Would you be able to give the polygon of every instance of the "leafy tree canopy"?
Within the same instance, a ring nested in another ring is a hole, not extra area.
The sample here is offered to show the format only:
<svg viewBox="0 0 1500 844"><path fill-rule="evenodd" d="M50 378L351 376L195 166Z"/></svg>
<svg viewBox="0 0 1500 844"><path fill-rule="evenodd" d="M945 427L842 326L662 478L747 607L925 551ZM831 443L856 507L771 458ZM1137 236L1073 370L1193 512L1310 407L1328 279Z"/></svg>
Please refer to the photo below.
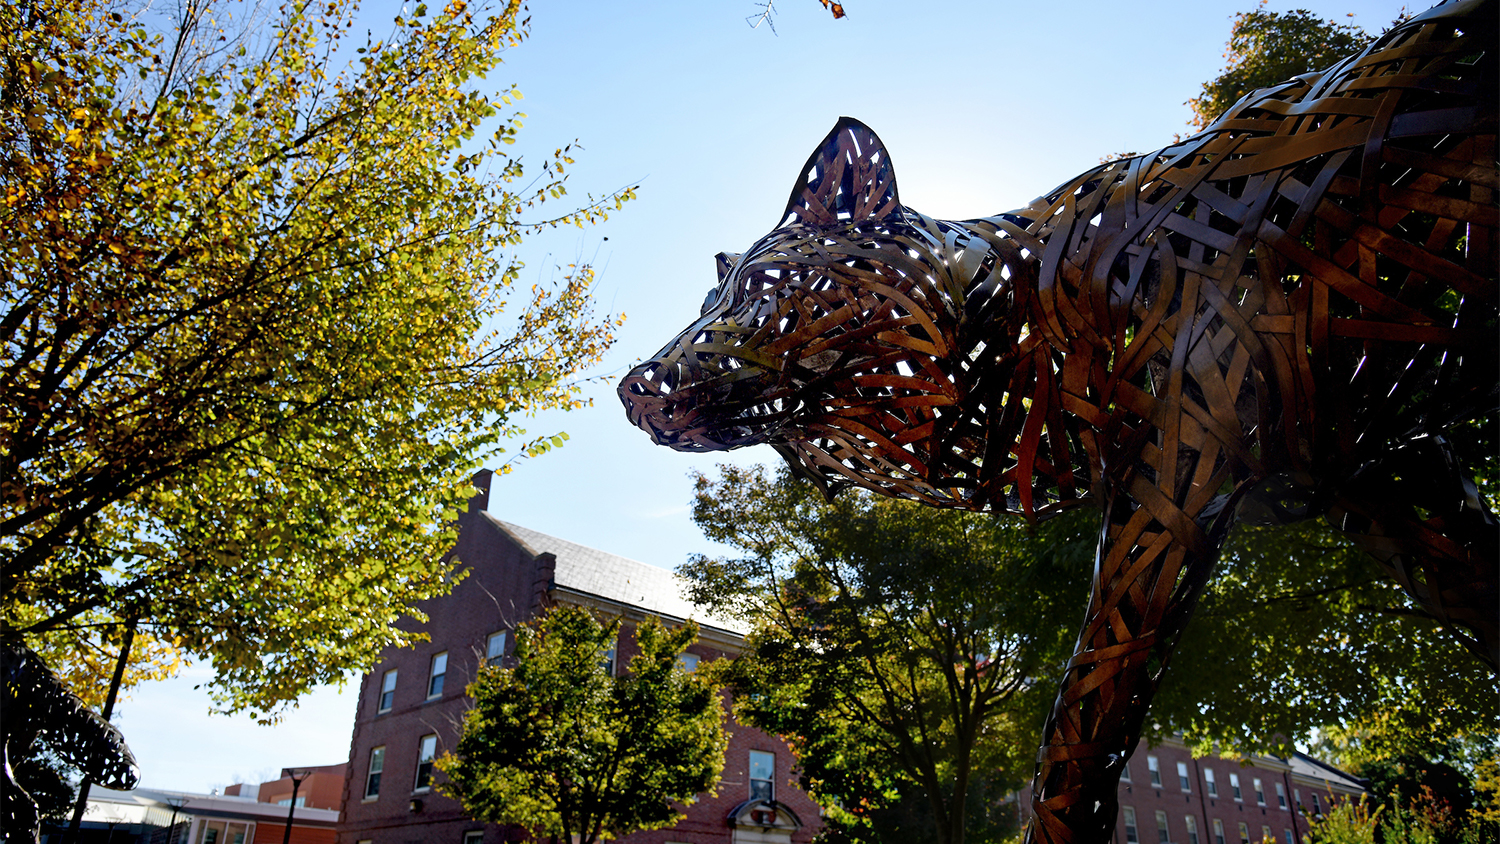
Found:
<svg viewBox="0 0 1500 844"><path fill-rule="evenodd" d="M694 602L756 622L743 654L723 670L736 693L736 712L742 721L785 737L798 757L805 789L829 807L827 841L994 841L1013 829L1014 817L1001 814L998 798L1023 785L1033 770L1036 731L1051 701L1087 592L1096 526L1084 513L1052 520L1033 531L1010 517L935 509L849 490L831 505L782 467L773 478L765 469L722 466L719 478L696 477L693 517L709 539L735 547L744 557L696 557L683 567Z"/></svg>
<svg viewBox="0 0 1500 844"><path fill-rule="evenodd" d="M1319 520L1281 528L1240 527L1232 534L1152 704L1157 733L1182 730L1198 748L1289 753L1294 743L1306 743L1330 725L1344 725L1388 749L1425 751L1452 736L1485 736L1500 730L1500 707L1489 671L1438 625L1415 609L1402 589L1381 572L1374 561Z"/></svg>
<svg viewBox="0 0 1500 844"><path fill-rule="evenodd" d="M1362 48L1370 41L1370 36L1358 26L1322 20L1309 11L1300 9L1282 13L1266 11L1266 0L1262 0L1257 9L1236 14L1225 53L1226 66L1219 76L1204 84L1199 95L1186 103L1194 113L1189 125L1199 129L1203 128L1252 90L1278 84L1301 74L1324 69Z"/></svg>
<svg viewBox="0 0 1500 844"><path fill-rule="evenodd" d="M528 222L543 201L561 196L569 149L528 168L505 152L519 128L518 92L481 81L527 33L521 6L418 5L381 35L353 35L357 6L349 0L261 7L188 0L168 11L134 0L28 0L0 5L0 396L0 635L32 645L82 692L97 688L123 622L136 620L145 643L132 677L167 670L181 653L213 660L221 704L265 711L405 640L393 623L421 600L452 588L460 561L443 559L473 471L517 434L518 413L578 403L572 379L610 344L615 321L592 314L588 268L571 267L553 284L516 292L516 244L537 225L590 223L604 214L600 204Z"/></svg>
<svg viewBox="0 0 1500 844"><path fill-rule="evenodd" d="M519 825L550 836L550 841L591 844L637 831L669 827L683 816L671 803L686 804L718 783L726 744L717 685L703 673L688 673L677 666L678 657L697 637L697 626L691 622L671 632L651 618L634 629L640 652L630 660L626 675L614 678L604 667L606 652L615 644L619 623L600 624L587 610L562 606L518 630L514 669L485 668L469 690L475 705L466 715L456 754L443 757L438 764L450 779L439 788L460 800L469 816L482 821Z"/></svg>

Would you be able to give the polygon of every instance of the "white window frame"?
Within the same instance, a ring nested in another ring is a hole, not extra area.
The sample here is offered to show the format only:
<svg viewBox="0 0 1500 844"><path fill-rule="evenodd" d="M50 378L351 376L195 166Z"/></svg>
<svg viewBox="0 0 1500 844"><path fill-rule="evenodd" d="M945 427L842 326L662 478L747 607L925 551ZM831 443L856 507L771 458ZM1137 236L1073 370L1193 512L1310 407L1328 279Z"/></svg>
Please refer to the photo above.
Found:
<svg viewBox="0 0 1500 844"><path fill-rule="evenodd" d="M418 758L413 793L425 793L431 791L433 766L436 755L437 734L428 734L421 737L418 744Z"/></svg>
<svg viewBox="0 0 1500 844"><path fill-rule="evenodd" d="M1196 824L1196 818L1192 815L1184 815L1185 826L1185 830L1188 840L1187 844L1200 844L1199 835Z"/></svg>
<svg viewBox="0 0 1500 844"><path fill-rule="evenodd" d="M1140 844L1139 831L1136 812L1133 806L1122 806L1122 822L1126 844Z"/></svg>
<svg viewBox="0 0 1500 844"><path fill-rule="evenodd" d="M462 844L482 844L484 836L484 830L468 830L463 833Z"/></svg>
<svg viewBox="0 0 1500 844"><path fill-rule="evenodd" d="M749 797L757 800L757 783L765 783L765 795L762 799L773 802L776 798L775 776L776 766L776 754L769 751L749 750L747 760L747 781L749 785ZM768 757L770 766L769 779L754 776L757 760L757 756L762 757L759 761L765 762Z"/></svg>
<svg viewBox="0 0 1500 844"><path fill-rule="evenodd" d="M601 666L605 672L607 676L613 677L616 676L618 649L618 638L611 641L601 662Z"/></svg>
<svg viewBox="0 0 1500 844"><path fill-rule="evenodd" d="M1158 809L1154 812L1157 829L1158 840L1159 844L1170 844L1169 824L1167 813L1163 810Z"/></svg>
<svg viewBox="0 0 1500 844"><path fill-rule="evenodd" d="M1257 777L1252 779L1252 785L1256 798L1257 805L1264 807L1267 805L1265 797L1264 785L1262 779Z"/></svg>
<svg viewBox="0 0 1500 844"><path fill-rule="evenodd" d="M1205 785L1207 796L1214 798L1219 798L1218 790L1214 772L1212 768L1205 767L1203 770Z"/></svg>
<svg viewBox="0 0 1500 844"><path fill-rule="evenodd" d="M1280 810L1284 811L1288 809L1287 797L1284 784L1278 782L1274 784Z"/></svg>
<svg viewBox="0 0 1500 844"><path fill-rule="evenodd" d="M1262 824L1262 828L1263 842L1267 841L1274 842L1274 836L1269 825Z"/></svg>
<svg viewBox="0 0 1500 844"><path fill-rule="evenodd" d="M1240 821L1242 822L1238 822L1238 830L1240 837L1240 844L1250 844L1249 829L1247 822Z"/></svg>
<svg viewBox="0 0 1500 844"><path fill-rule="evenodd" d="M392 669L383 673L380 687L377 697L377 714L389 712L393 707L395 690L398 680L398 669Z"/></svg>
<svg viewBox="0 0 1500 844"><path fill-rule="evenodd" d="M1120 778L1122 782L1128 783L1132 782L1129 763L1125 762L1122 766L1122 772Z"/></svg>
<svg viewBox="0 0 1500 844"><path fill-rule="evenodd" d="M1153 755L1148 755L1147 759L1151 785L1157 788L1162 787L1161 771L1158 757Z"/></svg>
<svg viewBox="0 0 1500 844"><path fill-rule="evenodd" d="M677 667L685 673L695 673L702 659L698 655L685 652L678 656L677 661Z"/></svg>
<svg viewBox="0 0 1500 844"><path fill-rule="evenodd" d="M500 665L505 655L508 639L507 631L502 630L490 634L486 639L486 653L485 660L487 665L494 666Z"/></svg>
<svg viewBox="0 0 1500 844"><path fill-rule="evenodd" d="M386 747L382 745L371 749L368 761L366 779L363 800L370 801L377 799L380 791L380 781L382 777Z"/></svg>
<svg viewBox="0 0 1500 844"><path fill-rule="evenodd" d="M440 698L443 694L445 683L445 677L447 672L448 652L444 651L433 655L431 659L427 689L426 699L430 700Z"/></svg>
<svg viewBox="0 0 1500 844"><path fill-rule="evenodd" d="M1222 819L1213 819L1212 824L1214 837L1215 839L1214 844L1226 844L1226 836Z"/></svg>
<svg viewBox="0 0 1500 844"><path fill-rule="evenodd" d="M1234 801L1239 802L1243 802L1243 796L1242 791L1237 773L1230 773L1230 782L1231 790Z"/></svg>
<svg viewBox="0 0 1500 844"><path fill-rule="evenodd" d="M1176 765L1180 788L1183 793L1191 793L1191 779L1188 770L1187 763L1178 761Z"/></svg>

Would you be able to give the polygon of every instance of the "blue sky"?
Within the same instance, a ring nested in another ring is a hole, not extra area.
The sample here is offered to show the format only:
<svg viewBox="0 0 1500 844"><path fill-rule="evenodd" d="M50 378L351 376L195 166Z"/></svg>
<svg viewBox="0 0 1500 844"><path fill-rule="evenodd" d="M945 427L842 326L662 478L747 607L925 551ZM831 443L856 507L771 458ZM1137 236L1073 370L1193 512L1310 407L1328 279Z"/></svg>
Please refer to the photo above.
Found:
<svg viewBox="0 0 1500 844"><path fill-rule="evenodd" d="M846 0L849 17L835 22L814 0L776 0L775 33L744 22L758 11L752 0L670 0L648 3L546 0L531 4L531 35L487 81L520 86L527 118L516 148L539 168L544 155L576 139L583 145L569 182L576 199L638 183L640 197L599 227L534 236L520 250L526 283L550 278L555 265L582 259L596 263L600 307L628 314L617 343L588 389L594 408L532 419L531 433L569 432L567 447L518 466L494 486L490 510L506 520L655 565L674 568L692 553L713 550L688 519L689 473L722 462L773 462L775 454L761 447L703 459L658 448L625 421L612 384L631 364L662 346L693 318L714 278L713 255L748 247L777 221L799 166L840 115L856 116L880 134L892 157L904 204L936 217L979 217L1018 207L1115 151L1155 149L1186 128L1186 100L1219 71L1232 17L1255 0L1142 3L1096 2L913 2ZM176 680L139 687L117 709L149 787L197 790L273 777L281 766L337 763L347 757L354 710L353 685L313 693L276 728L257 727L248 717L210 716L207 694L192 688L212 674L200 666ZM1271 11L1301 8L1377 31L1399 12L1399 2L1273 2ZM399 3L367 6L371 21L394 15Z"/></svg>

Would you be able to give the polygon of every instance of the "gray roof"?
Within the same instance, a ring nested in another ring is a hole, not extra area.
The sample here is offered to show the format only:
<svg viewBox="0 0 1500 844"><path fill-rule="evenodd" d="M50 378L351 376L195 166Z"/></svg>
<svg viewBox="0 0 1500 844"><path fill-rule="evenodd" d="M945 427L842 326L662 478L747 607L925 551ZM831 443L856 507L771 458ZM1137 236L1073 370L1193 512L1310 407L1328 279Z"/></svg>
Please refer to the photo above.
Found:
<svg viewBox="0 0 1500 844"><path fill-rule="evenodd" d="M588 547L497 519L487 512L488 519L515 540L532 556L549 552L555 556L554 582L556 586L629 606L665 619L694 620L700 625L743 635L750 629L742 622L710 613L687 600L687 583L672 571Z"/></svg>
<svg viewBox="0 0 1500 844"><path fill-rule="evenodd" d="M1303 777L1307 779L1323 781L1335 786L1358 793L1366 791L1364 783L1356 777L1301 752L1295 752L1291 759L1287 760L1292 769L1293 775Z"/></svg>

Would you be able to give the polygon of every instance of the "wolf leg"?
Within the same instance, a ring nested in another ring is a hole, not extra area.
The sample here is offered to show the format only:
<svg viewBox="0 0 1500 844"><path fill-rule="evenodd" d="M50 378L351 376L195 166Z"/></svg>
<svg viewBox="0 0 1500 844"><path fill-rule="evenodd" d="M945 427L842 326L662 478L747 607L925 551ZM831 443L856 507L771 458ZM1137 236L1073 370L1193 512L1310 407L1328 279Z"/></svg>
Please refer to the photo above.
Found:
<svg viewBox="0 0 1500 844"><path fill-rule="evenodd" d="M1086 844L1109 841L1117 813L1116 791L1121 770L1138 743L1148 708L1169 657L1210 574L1227 529L1234 495L1211 495L1218 486L1205 477L1188 484L1180 506L1143 476L1138 475L1107 509L1089 605L1074 654L1068 664L1058 696L1045 725L1032 791L1029 841Z"/></svg>
<svg viewBox="0 0 1500 844"><path fill-rule="evenodd" d="M1329 513L1329 522L1378 560L1384 569L1402 585L1423 613L1439 622L1493 672L1500 671L1500 521L1489 510L1443 438L1432 436L1409 443L1364 467L1338 495Z"/></svg>

